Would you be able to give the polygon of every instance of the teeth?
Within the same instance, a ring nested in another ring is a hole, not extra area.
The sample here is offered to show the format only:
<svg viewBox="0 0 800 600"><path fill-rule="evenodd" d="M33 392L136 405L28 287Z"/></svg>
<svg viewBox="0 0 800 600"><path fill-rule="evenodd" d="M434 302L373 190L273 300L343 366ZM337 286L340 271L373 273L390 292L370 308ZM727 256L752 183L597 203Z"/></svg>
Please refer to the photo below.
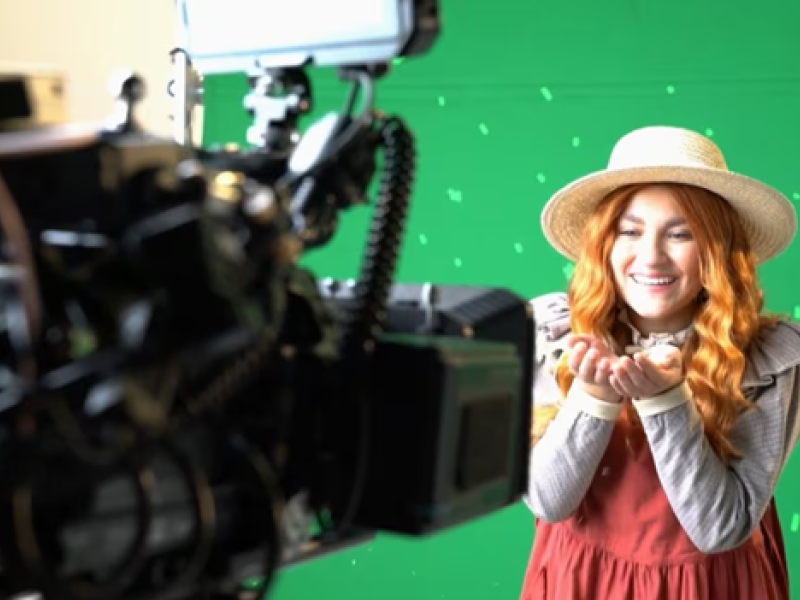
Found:
<svg viewBox="0 0 800 600"><path fill-rule="evenodd" d="M632 278L636 283L646 285L668 285L675 282L677 278L651 278L640 276L632 276Z"/></svg>

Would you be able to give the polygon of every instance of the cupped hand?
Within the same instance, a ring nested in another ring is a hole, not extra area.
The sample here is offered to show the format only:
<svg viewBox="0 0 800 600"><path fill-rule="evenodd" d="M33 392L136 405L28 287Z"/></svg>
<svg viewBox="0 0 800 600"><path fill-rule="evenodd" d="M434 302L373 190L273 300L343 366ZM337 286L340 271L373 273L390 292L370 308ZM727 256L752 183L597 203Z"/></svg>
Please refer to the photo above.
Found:
<svg viewBox="0 0 800 600"><path fill-rule="evenodd" d="M566 345L569 349L568 362L568 367L587 393L602 400L618 402L620 394L610 384L610 378L613 367L618 361L616 354L603 342L594 336L585 334L577 335L569 335Z"/></svg>
<svg viewBox="0 0 800 600"><path fill-rule="evenodd" d="M631 357L622 357L612 365L609 380L610 385L618 394L635 399L650 398L657 396L681 384L684 378L683 365L679 349L675 349L668 356L651 357L645 352L640 352Z"/></svg>

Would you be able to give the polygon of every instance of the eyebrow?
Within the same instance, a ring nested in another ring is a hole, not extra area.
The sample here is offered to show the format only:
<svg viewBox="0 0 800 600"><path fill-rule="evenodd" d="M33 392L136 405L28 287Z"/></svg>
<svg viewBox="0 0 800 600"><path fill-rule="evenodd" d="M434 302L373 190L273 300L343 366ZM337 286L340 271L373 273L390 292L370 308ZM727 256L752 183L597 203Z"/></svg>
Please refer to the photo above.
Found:
<svg viewBox="0 0 800 600"><path fill-rule="evenodd" d="M685 218L678 216L679 217L674 217L666 221L663 225L663 227L668 228L679 226L686 225L687 222ZM645 220L633 214L625 213L627 214L623 214L620 220L628 221L640 225L645 225Z"/></svg>

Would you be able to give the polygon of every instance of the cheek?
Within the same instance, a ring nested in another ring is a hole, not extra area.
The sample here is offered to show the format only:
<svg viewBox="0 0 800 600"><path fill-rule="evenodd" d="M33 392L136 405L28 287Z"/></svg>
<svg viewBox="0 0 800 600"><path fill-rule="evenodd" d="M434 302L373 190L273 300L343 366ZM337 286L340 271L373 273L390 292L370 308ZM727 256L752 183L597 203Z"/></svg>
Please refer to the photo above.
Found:
<svg viewBox="0 0 800 600"><path fill-rule="evenodd" d="M693 248L687 250L680 258L680 262L681 268L684 273L689 279L692 287L701 287L700 278L700 262L698 252Z"/></svg>
<svg viewBox="0 0 800 600"><path fill-rule="evenodd" d="M626 270L635 256L634 252L632 252L630 248L622 244L617 244L612 250L610 258L611 267L614 275L618 280L623 277Z"/></svg>

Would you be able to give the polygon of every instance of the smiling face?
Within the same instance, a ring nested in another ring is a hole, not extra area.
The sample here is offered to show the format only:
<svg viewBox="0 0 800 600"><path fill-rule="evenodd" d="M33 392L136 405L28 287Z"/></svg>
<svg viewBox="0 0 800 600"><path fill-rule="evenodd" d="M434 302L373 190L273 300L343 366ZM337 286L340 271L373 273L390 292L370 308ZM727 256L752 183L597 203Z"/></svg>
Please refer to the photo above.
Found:
<svg viewBox="0 0 800 600"><path fill-rule="evenodd" d="M629 317L633 325L644 335L655 332L673 333L685 328L690 324L694 316L697 298L702 289L698 246L673 194L668 187L652 186L638 191L632 198L619 221L610 261L618 293L629 308Z"/></svg>

